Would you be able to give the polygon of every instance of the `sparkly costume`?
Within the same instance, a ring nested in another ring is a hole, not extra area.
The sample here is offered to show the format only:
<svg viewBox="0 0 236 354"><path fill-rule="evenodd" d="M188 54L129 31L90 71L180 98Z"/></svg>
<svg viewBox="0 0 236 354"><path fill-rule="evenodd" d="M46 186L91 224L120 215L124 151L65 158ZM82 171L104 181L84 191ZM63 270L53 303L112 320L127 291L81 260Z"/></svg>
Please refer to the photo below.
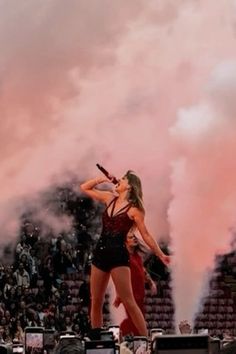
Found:
<svg viewBox="0 0 236 354"><path fill-rule="evenodd" d="M105 272L110 272L113 268L121 266L129 266L129 254L125 244L126 237L134 222L129 217L127 213L131 206L132 205L128 204L119 210L114 214L115 205L118 198L114 198L104 211L102 219L103 223L103 227L101 235L94 252L92 264L101 270ZM112 214L108 215L108 208L112 205L111 213Z"/></svg>

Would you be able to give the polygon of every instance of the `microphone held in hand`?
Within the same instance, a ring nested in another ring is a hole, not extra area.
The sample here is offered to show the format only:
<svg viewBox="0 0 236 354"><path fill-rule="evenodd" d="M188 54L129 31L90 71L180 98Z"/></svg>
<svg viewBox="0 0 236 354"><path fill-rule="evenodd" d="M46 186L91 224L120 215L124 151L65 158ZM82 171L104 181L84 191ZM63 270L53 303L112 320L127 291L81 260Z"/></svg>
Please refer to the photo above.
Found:
<svg viewBox="0 0 236 354"><path fill-rule="evenodd" d="M118 181L115 177L110 175L108 171L102 166L98 164L96 164L97 168L110 180L113 184L117 184L118 182Z"/></svg>

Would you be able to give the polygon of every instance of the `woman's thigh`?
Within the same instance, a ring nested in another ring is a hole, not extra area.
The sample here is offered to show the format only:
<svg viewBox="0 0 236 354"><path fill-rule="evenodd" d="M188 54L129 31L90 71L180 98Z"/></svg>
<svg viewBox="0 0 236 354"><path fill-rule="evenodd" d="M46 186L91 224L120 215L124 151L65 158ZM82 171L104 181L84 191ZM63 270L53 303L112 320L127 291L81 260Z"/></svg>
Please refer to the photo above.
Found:
<svg viewBox="0 0 236 354"><path fill-rule="evenodd" d="M95 299L101 298L102 299L104 297L105 293L108 283L110 277L110 273L109 272L105 272L96 267L97 266L92 265L91 270L90 284L90 288L92 299L94 298Z"/></svg>
<svg viewBox="0 0 236 354"><path fill-rule="evenodd" d="M118 267L111 270L111 276L115 286L117 294L118 294L122 301L123 302L128 299L130 300L132 299L134 300L131 282L131 278L130 269L129 267L121 266L122 267Z"/></svg>

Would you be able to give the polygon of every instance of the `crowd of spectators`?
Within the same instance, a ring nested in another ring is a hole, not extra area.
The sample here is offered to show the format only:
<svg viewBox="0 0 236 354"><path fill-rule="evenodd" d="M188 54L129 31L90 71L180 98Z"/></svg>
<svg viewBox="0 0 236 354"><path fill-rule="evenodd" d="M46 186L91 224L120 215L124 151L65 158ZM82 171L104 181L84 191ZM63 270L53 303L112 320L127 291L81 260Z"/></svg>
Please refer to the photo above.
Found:
<svg viewBox="0 0 236 354"><path fill-rule="evenodd" d="M36 220L30 211L22 216L22 225L17 242L14 248L14 261L10 264L4 263L4 257L0 266L0 342L11 343L14 339L22 342L24 338L24 329L28 326L41 326L54 329L58 333L64 331L72 331L81 336L86 335L90 329L88 313L90 304L89 283L89 275L92 249L99 234L99 207L89 199L80 197L69 187L55 189L50 197L58 213L66 214L73 217L73 227L69 232L57 234L49 230L43 232L41 222ZM169 273L154 256L147 259L146 265L153 278L156 282L169 282ZM226 257L222 257L220 264L223 273L235 275L236 266L231 268L228 264L236 264L234 251ZM164 287L158 286L158 297L166 297ZM105 305L103 313L108 314L108 310Z"/></svg>
<svg viewBox="0 0 236 354"><path fill-rule="evenodd" d="M90 298L89 293L89 272L94 235L90 236L91 228L96 228L96 206L91 205L89 200L77 197L70 188L58 188L55 192L54 204L61 212L73 216L74 224L73 229L67 233L55 234L51 232L42 235L40 222L32 221L33 216L29 213L22 216L22 226L17 244L14 250L14 261L10 264L5 264L3 259L0 265L0 340L10 344L13 340L23 341L25 326L40 326L53 329L57 332L66 331L73 331L80 336L87 333L90 327L88 315Z"/></svg>

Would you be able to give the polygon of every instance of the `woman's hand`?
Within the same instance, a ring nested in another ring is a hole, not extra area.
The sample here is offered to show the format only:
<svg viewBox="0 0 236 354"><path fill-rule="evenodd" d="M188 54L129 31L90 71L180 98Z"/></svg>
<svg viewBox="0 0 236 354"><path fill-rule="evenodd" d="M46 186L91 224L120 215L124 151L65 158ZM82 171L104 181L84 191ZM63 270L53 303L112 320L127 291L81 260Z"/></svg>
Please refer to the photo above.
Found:
<svg viewBox="0 0 236 354"><path fill-rule="evenodd" d="M119 182L117 178L113 175L110 174L106 177L108 177L108 182L115 184L117 184Z"/></svg>
<svg viewBox="0 0 236 354"><path fill-rule="evenodd" d="M113 305L114 307L118 308L121 303L121 300L117 295L113 303Z"/></svg>
<svg viewBox="0 0 236 354"><path fill-rule="evenodd" d="M111 183L111 180L108 178L104 176L100 176L102 177L98 177L97 180L97 184L106 183Z"/></svg>
<svg viewBox="0 0 236 354"><path fill-rule="evenodd" d="M167 266L169 266L171 261L171 257L168 255L163 254L163 255L159 257L163 263Z"/></svg>
<svg viewBox="0 0 236 354"><path fill-rule="evenodd" d="M122 342L120 345L120 354L132 354L133 352L129 349L127 345L129 343L125 342Z"/></svg>
<svg viewBox="0 0 236 354"><path fill-rule="evenodd" d="M150 287L151 295L154 296L157 294L157 287L155 282L153 281L151 281Z"/></svg>

